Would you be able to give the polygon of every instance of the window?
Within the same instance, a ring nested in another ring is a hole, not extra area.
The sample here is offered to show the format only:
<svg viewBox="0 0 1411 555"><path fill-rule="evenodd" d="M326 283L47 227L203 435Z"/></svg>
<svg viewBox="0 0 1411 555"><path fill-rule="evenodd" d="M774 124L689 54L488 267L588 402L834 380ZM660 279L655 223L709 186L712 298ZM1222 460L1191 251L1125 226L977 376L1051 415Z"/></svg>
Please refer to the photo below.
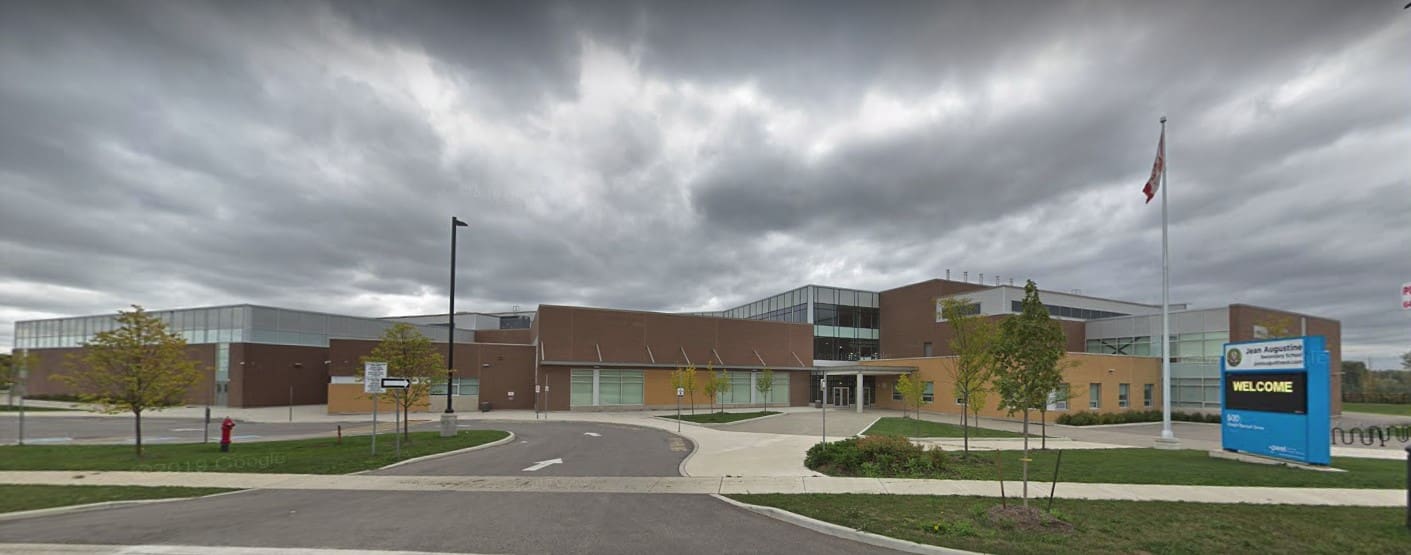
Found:
<svg viewBox="0 0 1411 555"><path fill-rule="evenodd" d="M616 370L597 370L598 374L598 405L643 405L643 371Z"/></svg>
<svg viewBox="0 0 1411 555"><path fill-rule="evenodd" d="M892 400L897 401L904 401L903 395L902 395L901 391L897 388L895 383L893 383L892 390Z"/></svg>
<svg viewBox="0 0 1411 555"><path fill-rule="evenodd" d="M934 382L928 381L924 383L924 390L922 396L922 401L925 403L930 403L934 401Z"/></svg>
<svg viewBox="0 0 1411 555"><path fill-rule="evenodd" d="M1153 392L1154 384L1143 384L1143 408L1151 408L1153 403Z"/></svg>
<svg viewBox="0 0 1411 555"><path fill-rule="evenodd" d="M454 378L452 382L452 395L461 396L474 396L479 395L479 378ZM433 383L430 390L430 396L446 395L446 388L444 383Z"/></svg>
<svg viewBox="0 0 1411 555"><path fill-rule="evenodd" d="M1092 409L1100 409L1101 387L1101 383L1090 383L1089 398L1089 407Z"/></svg>
<svg viewBox="0 0 1411 555"><path fill-rule="evenodd" d="M769 392L767 402L773 404L788 404L790 397L790 376L788 372L780 371L775 371L772 386Z"/></svg>
<svg viewBox="0 0 1411 555"><path fill-rule="evenodd" d="M1125 383L1119 383L1119 408L1129 408L1129 384Z"/></svg>
<svg viewBox="0 0 1411 555"><path fill-rule="evenodd" d="M751 372L729 371L726 376L727 386L717 393L717 402L724 404L747 404L751 402L753 390Z"/></svg>
<svg viewBox="0 0 1411 555"><path fill-rule="evenodd" d="M574 369L571 374L571 406L591 406L595 405L594 390L595 374L595 370L578 370Z"/></svg>
<svg viewBox="0 0 1411 555"><path fill-rule="evenodd" d="M923 356L928 357L933 356L933 346L932 342L923 342Z"/></svg>
<svg viewBox="0 0 1411 555"><path fill-rule="evenodd" d="M1047 410L1068 410L1068 401L1070 397L1069 388L1069 384L1060 384L1059 388L1049 394Z"/></svg>

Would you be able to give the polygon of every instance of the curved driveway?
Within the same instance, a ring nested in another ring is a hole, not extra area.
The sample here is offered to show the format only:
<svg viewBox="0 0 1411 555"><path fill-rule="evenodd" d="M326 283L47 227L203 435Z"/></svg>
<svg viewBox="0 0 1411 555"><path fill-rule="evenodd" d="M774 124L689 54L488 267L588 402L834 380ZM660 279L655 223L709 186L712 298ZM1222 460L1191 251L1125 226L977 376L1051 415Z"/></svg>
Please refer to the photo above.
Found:
<svg viewBox="0 0 1411 555"><path fill-rule="evenodd" d="M693 449L690 441L665 431L641 427L605 423L478 420L460 425L460 429L494 429L511 431L517 437L509 444L396 467L374 473L393 475L517 476L680 476L679 465Z"/></svg>

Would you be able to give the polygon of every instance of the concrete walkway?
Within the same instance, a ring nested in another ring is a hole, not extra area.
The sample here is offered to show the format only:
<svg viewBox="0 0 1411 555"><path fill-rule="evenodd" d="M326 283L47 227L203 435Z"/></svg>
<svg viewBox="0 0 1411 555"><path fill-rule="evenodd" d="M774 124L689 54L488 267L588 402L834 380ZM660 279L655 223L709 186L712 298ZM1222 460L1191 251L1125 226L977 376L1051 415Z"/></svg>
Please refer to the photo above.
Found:
<svg viewBox="0 0 1411 555"><path fill-rule="evenodd" d="M0 471L0 483L15 484L159 486L217 487L251 489L309 490L602 493L675 494L828 493L911 494L919 495L1000 496L998 481L893 479L824 477L516 477L252 474L248 473L211 473ZM1192 486L1129 484L1058 483L1054 497L1072 499L1351 506L1404 507L1405 490ZM1030 495L1037 497L1049 490L1049 482L1030 482ZM1006 481L1005 490L1011 497L1020 494L1022 483Z"/></svg>

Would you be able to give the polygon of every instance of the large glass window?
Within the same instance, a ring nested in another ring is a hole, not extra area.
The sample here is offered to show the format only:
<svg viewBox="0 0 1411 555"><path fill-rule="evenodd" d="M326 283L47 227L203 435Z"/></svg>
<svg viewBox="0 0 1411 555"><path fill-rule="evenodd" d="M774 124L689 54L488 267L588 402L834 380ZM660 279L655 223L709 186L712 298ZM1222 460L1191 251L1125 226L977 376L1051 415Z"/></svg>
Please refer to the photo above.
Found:
<svg viewBox="0 0 1411 555"><path fill-rule="evenodd" d="M643 405L643 385L644 377L642 371L620 370L598 370L598 405Z"/></svg>
<svg viewBox="0 0 1411 555"><path fill-rule="evenodd" d="M571 377L571 406L592 406L595 404L594 395L594 370L572 370Z"/></svg>
<svg viewBox="0 0 1411 555"><path fill-rule="evenodd" d="M1089 394L1089 409L1099 409L1101 405L1101 383L1090 383Z"/></svg>
<svg viewBox="0 0 1411 555"><path fill-rule="evenodd" d="M751 402L753 390L751 372L739 371L730 371L726 373L727 386L717 394L717 402L724 404L747 404Z"/></svg>
<svg viewBox="0 0 1411 555"><path fill-rule="evenodd" d="M788 404L790 400L789 392L790 374L786 372L781 372L777 371L773 373L773 381L772 386L768 394L767 402L771 404Z"/></svg>
<svg viewBox="0 0 1411 555"><path fill-rule="evenodd" d="M1153 404L1153 394L1154 384L1143 384L1143 408L1151 408Z"/></svg>
<svg viewBox="0 0 1411 555"><path fill-rule="evenodd" d="M1129 408L1129 384L1125 383L1119 383L1119 408Z"/></svg>
<svg viewBox="0 0 1411 555"><path fill-rule="evenodd" d="M479 379L474 377L468 378L454 378L452 382L452 395L459 396L474 396L479 395ZM436 382L432 385L430 394L433 396L446 394L445 382Z"/></svg>
<svg viewBox="0 0 1411 555"><path fill-rule="evenodd" d="M922 397L922 401L925 403L930 403L934 401L934 382L930 381L924 382L924 387Z"/></svg>

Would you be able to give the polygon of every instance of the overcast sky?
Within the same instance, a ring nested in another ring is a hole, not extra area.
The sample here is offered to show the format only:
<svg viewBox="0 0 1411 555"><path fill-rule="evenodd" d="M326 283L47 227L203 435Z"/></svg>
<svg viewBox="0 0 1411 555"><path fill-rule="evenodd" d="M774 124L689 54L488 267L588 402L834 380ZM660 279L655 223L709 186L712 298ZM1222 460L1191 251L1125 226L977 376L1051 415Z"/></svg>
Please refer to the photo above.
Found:
<svg viewBox="0 0 1411 555"><path fill-rule="evenodd" d="M1411 313L1399 310L1398 286L1411 278L1408 155L1411 150L1411 14L1401 2L802 2L731 6L722 3L246 2L4 2L0 6L0 349L10 350L15 320L112 312L134 302L155 309L245 302L370 316L445 311L451 215L461 217L458 309L494 311L552 303L673 311L720 309L807 283L880 290L934 277L1034 278L1043 288L1157 304L1161 298L1160 205L1142 203L1163 115L1168 115L1172 300L1202 307L1247 303L1307 312L1342 320L1346 358L1377 357L1376 367L1411 348Z"/></svg>

